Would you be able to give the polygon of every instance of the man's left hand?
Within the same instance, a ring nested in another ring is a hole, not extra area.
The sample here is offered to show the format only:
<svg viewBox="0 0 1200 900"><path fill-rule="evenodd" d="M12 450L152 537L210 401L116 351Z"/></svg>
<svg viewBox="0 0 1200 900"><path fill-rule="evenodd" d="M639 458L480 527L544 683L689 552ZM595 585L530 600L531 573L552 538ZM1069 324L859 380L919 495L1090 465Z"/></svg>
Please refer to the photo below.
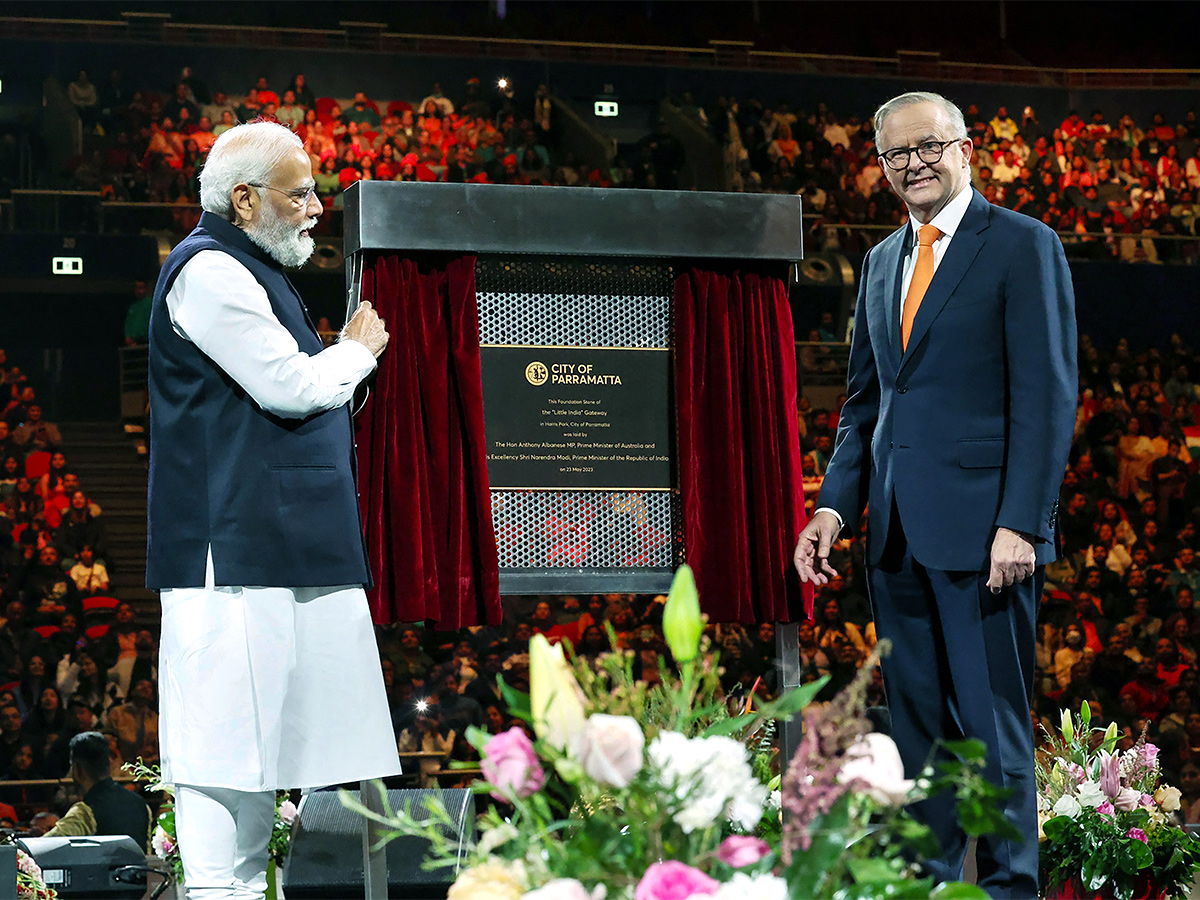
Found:
<svg viewBox="0 0 1200 900"><path fill-rule="evenodd" d="M1033 574L1036 564L1036 558L1033 544L1026 536L1006 528L1000 527L995 535L991 551L990 575L987 584L993 594L998 594L1002 589L1023 581Z"/></svg>

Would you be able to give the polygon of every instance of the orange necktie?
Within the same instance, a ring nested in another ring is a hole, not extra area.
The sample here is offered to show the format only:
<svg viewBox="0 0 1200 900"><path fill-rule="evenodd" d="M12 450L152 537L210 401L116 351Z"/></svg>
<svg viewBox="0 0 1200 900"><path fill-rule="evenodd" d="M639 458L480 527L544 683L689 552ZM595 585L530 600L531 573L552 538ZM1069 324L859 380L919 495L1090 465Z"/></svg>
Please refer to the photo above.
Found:
<svg viewBox="0 0 1200 900"><path fill-rule="evenodd" d="M901 326L902 350L906 350L915 316L934 274L934 256L933 243L943 235L939 229L931 224L925 224L918 229L918 252L911 282L905 300Z"/></svg>

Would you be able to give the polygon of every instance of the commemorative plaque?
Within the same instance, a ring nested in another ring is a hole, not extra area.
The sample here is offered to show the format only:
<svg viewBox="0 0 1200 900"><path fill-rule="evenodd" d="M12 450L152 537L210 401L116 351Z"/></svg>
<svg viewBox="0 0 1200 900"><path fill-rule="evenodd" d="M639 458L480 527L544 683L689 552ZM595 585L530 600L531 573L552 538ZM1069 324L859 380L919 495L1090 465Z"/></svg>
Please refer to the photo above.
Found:
<svg viewBox="0 0 1200 900"><path fill-rule="evenodd" d="M579 347L491 347L481 348L487 426L489 483L493 489L622 490L668 490L673 488L670 449L672 413L669 391L670 353L666 350L602 349Z"/></svg>

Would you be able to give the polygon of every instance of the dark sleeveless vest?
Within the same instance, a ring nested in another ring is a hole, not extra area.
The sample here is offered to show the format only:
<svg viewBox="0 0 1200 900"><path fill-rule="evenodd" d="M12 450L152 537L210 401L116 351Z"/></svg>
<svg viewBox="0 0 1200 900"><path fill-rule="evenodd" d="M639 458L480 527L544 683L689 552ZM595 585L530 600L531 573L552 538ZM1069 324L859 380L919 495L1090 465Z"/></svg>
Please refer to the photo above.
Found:
<svg viewBox="0 0 1200 900"><path fill-rule="evenodd" d="M243 264L266 292L275 316L310 356L324 348L300 298L279 265L231 223L205 212L198 225L169 255L159 275L151 309L149 379L151 437L148 524L147 587L156 589L204 586L207 548L211 545L216 586L326 586L370 583L370 577L357 500L352 422L348 405L302 419L283 419L266 412L209 357L174 331L165 299L184 264L201 250L220 250Z"/></svg>

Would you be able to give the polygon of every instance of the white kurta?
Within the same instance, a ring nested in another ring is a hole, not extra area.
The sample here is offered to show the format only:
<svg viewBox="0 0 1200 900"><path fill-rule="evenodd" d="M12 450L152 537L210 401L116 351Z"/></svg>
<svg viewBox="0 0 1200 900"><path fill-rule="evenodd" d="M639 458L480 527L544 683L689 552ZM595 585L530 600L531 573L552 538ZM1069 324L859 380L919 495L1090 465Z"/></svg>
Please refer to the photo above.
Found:
<svg viewBox="0 0 1200 900"><path fill-rule="evenodd" d="M256 791L298 787L307 788L396 774L400 768L367 599L361 587L215 586L210 549L204 588L163 589L160 658L160 749L165 782ZM166 299L175 331L210 357L266 410L280 416L302 417L345 405L357 385L375 366L374 356L361 344L348 340L309 357L273 314L266 293L243 265L220 251L201 251L184 266Z"/></svg>

